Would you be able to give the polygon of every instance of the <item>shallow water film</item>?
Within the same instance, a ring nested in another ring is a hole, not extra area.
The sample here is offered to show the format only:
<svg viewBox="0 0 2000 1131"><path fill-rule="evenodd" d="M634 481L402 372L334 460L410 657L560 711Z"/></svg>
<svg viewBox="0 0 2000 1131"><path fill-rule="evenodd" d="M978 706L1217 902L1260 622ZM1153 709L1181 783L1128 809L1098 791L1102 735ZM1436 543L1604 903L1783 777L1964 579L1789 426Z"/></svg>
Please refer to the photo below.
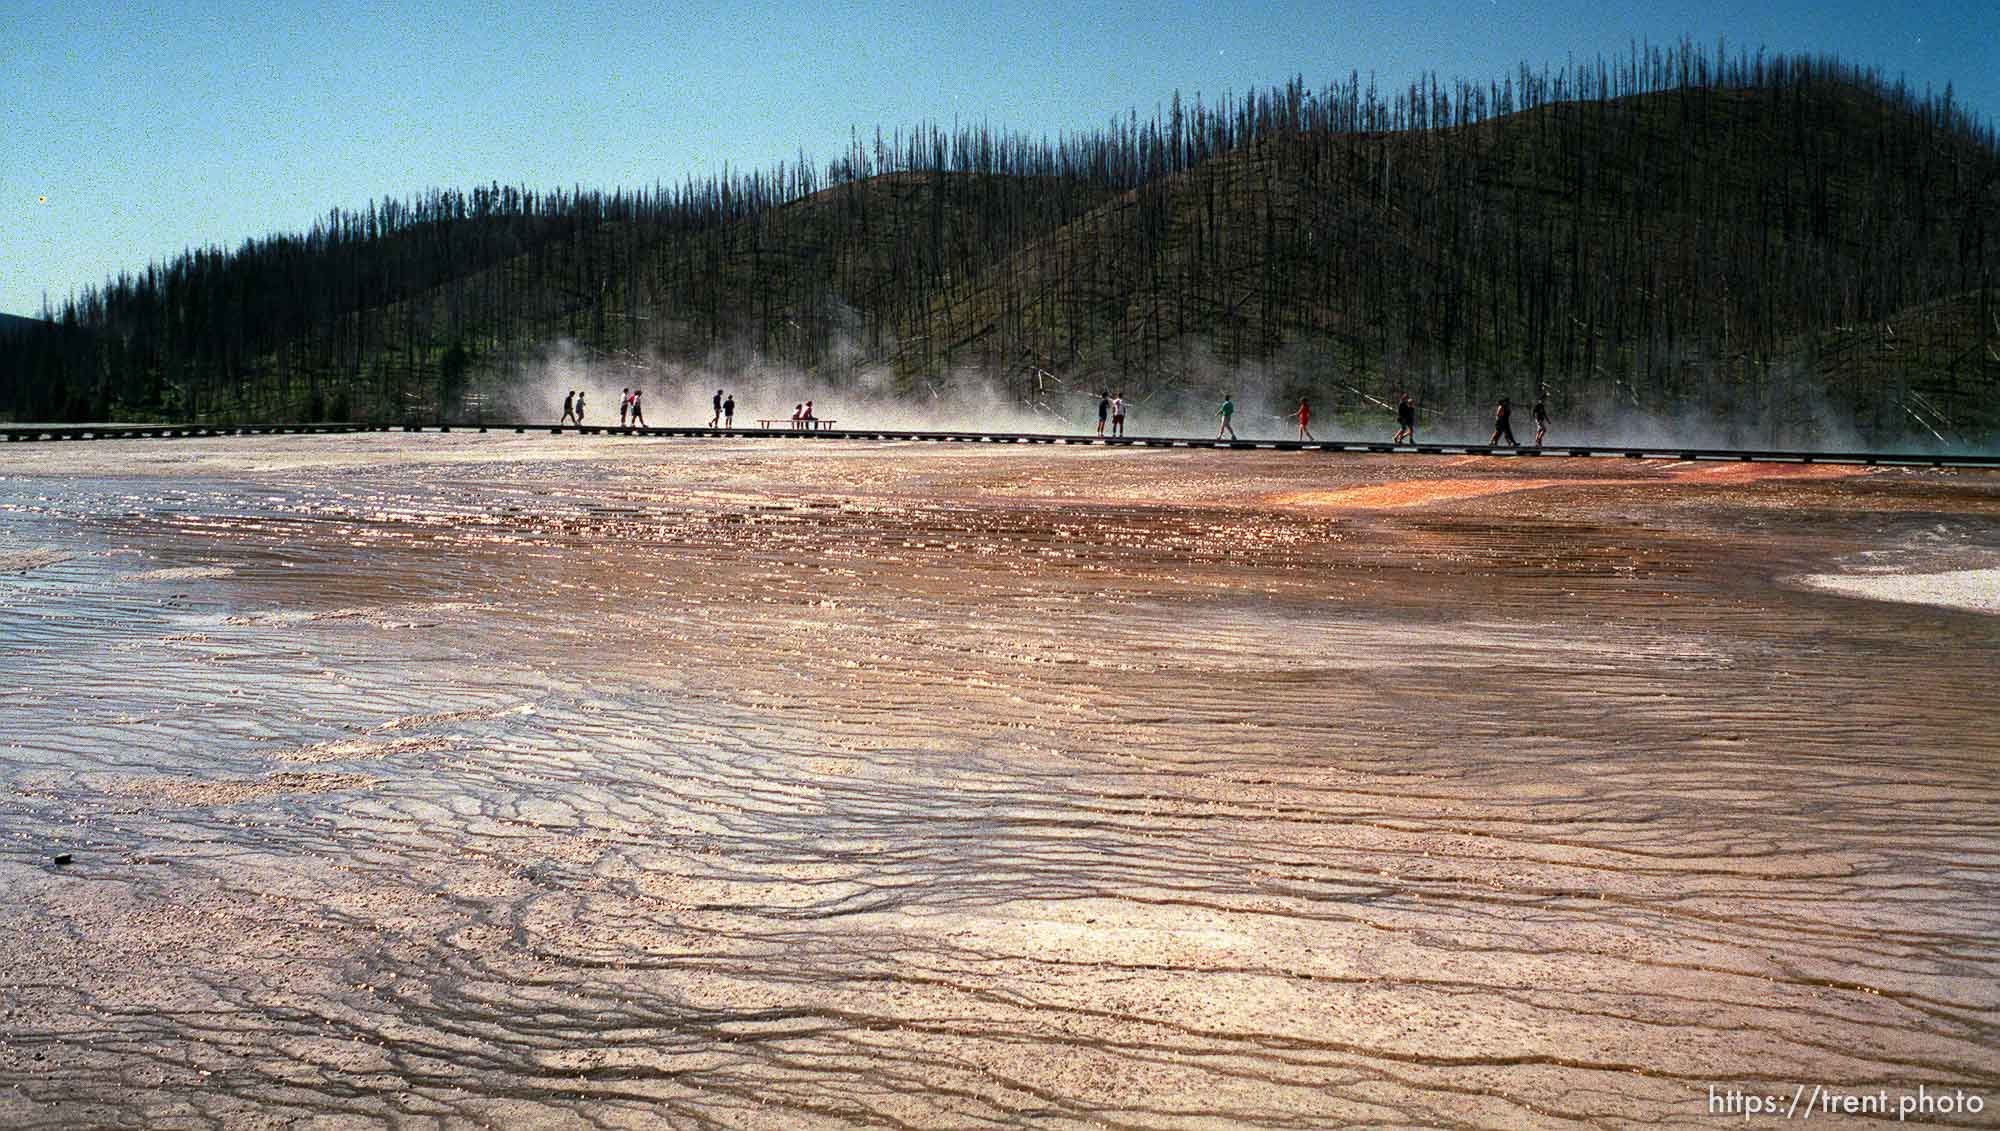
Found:
<svg viewBox="0 0 2000 1131"><path fill-rule="evenodd" d="M2000 624L1988 609L2000 549L2000 474L1560 460L449 434L36 445L0 451L0 1113L10 1127L1557 1127L1772 1125L1804 1096L1884 1096L1887 1113L1815 1114L1830 1123L1901 1122L1992 1127L2000 1118Z"/></svg>

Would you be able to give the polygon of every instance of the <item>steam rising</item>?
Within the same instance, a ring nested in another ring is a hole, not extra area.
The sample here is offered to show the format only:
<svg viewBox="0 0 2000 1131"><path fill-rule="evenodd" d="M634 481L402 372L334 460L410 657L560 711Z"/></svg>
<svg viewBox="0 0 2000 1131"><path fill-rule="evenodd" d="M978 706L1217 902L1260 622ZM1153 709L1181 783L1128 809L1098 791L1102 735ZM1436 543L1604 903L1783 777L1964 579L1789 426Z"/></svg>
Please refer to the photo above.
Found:
<svg viewBox="0 0 2000 1131"><path fill-rule="evenodd" d="M1326 441L1387 442L1396 431L1395 405L1406 391L1418 405L1420 443L1482 444L1490 440L1497 395L1510 397L1513 435L1525 446L1534 442L1533 403L1545 394L1552 420L1545 445L1821 451L1862 451L1871 447L1824 397L1807 391L1807 380L1775 379L1758 401L1686 396L1684 411L1642 406L1618 383L1607 392L1573 395L1523 379L1509 391L1467 404L1457 378L1430 372L1371 389L1350 384L1336 370L1313 371L1295 359L1283 364L1226 364L1199 350L1187 350L1185 365L1141 390L1037 369L1001 375L969 366L914 380L859 361L826 375L771 361L748 350L717 351L701 365L660 357L604 357L565 339L552 343L489 394L488 411L509 419L555 423L570 390L585 392L588 426L616 426L622 391L641 388L649 427L706 427L717 391L736 400L735 428L755 430L765 418L784 428L796 407L811 400L815 417L841 428L1094 435L1100 397L1125 397L1125 435L1210 438L1217 433L1219 403L1228 396L1237 404L1233 430L1241 439L1295 439L1300 396L1310 397L1313 436ZM1968 450L1959 446L1919 440L1895 445L1905 451ZM1718 403L1720 410L1704 412L1694 406ZM857 359L858 347L834 352Z"/></svg>

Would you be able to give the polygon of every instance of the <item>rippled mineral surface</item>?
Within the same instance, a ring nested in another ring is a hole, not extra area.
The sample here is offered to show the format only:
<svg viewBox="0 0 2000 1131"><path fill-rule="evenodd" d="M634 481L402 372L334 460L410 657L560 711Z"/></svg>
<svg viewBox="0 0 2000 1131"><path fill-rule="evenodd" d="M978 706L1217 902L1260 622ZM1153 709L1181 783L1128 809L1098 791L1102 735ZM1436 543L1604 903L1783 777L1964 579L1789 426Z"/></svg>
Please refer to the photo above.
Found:
<svg viewBox="0 0 2000 1131"><path fill-rule="evenodd" d="M2000 1104L2000 631L1987 583L2000 563L2000 473L1298 453L456 434L15 445L0 450L0 1115L9 1127L966 1127L1717 1126L1716 1097L1824 1088L1983 1097L1984 1109L1908 1120L1992 1126Z"/></svg>

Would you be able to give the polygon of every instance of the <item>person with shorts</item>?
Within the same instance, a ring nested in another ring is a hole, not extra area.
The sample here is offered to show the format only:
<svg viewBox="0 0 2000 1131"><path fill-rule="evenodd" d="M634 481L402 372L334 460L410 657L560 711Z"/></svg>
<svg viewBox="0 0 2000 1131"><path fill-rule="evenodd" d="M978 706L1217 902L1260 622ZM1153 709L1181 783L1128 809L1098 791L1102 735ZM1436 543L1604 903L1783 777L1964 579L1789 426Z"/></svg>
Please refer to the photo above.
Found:
<svg viewBox="0 0 2000 1131"><path fill-rule="evenodd" d="M1511 410L1509 398L1502 397L1497 401L1494 419L1496 424L1488 445L1498 445L1504 436L1507 445L1520 447L1511 430Z"/></svg>
<svg viewBox="0 0 2000 1131"><path fill-rule="evenodd" d="M729 395L723 402L723 416L725 428L733 428L733 416L735 405L733 395Z"/></svg>
<svg viewBox="0 0 2000 1131"><path fill-rule="evenodd" d="M641 407L641 390L633 389L631 393L630 408L630 422L633 427L646 428Z"/></svg>
<svg viewBox="0 0 2000 1131"><path fill-rule="evenodd" d="M1100 438L1104 435L1110 412L1110 399L1107 392L1101 391L1097 409L1097 422L1096 433Z"/></svg>
<svg viewBox="0 0 2000 1131"><path fill-rule="evenodd" d="M572 424L576 423L574 411L574 406L576 395L575 391L571 390L566 395L563 405L563 412L559 427L564 424Z"/></svg>
<svg viewBox="0 0 2000 1131"><path fill-rule="evenodd" d="M1121 393L1112 399L1111 403L1112 435L1117 436L1122 436L1124 427L1126 403Z"/></svg>
<svg viewBox="0 0 2000 1131"><path fill-rule="evenodd" d="M1303 395L1295 415L1299 426L1299 433L1298 440L1303 441L1310 441L1315 440L1308 427L1310 416L1309 400Z"/></svg>
<svg viewBox="0 0 2000 1131"><path fill-rule="evenodd" d="M1412 397L1406 392L1402 396L1397 407L1399 430L1391 443L1415 443L1414 431L1416 423L1416 410Z"/></svg>
<svg viewBox="0 0 2000 1131"><path fill-rule="evenodd" d="M1538 397L1533 407L1532 412L1536 426L1535 445L1539 449L1543 444L1549 422L1549 417L1546 404L1546 392Z"/></svg>
<svg viewBox="0 0 2000 1131"><path fill-rule="evenodd" d="M1233 395L1226 395L1217 413L1220 423L1216 439L1221 439L1225 431L1233 441L1238 438L1233 430L1232 420L1236 407L1233 401Z"/></svg>

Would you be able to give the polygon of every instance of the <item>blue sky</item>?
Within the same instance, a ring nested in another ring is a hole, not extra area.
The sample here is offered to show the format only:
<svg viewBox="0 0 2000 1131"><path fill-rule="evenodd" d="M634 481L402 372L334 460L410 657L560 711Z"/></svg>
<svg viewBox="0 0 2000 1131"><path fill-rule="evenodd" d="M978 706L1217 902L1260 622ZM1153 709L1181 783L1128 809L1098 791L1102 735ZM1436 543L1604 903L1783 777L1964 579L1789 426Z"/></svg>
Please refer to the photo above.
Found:
<svg viewBox="0 0 2000 1131"><path fill-rule="evenodd" d="M793 160L802 149L820 165L843 149L850 132L957 119L1039 135L1088 130L1135 109L1145 118L1177 91L1210 99L1303 77L1313 88L1357 70L1392 87L1426 70L1485 82L1516 66L1621 54L1634 39L1793 51L1828 52L1956 95L1988 120L2000 111L2000 4L1937 0L1892 4L1832 0L1504 3L1499 0L1369 0L1345 3L676 3L330 3L319 9L270 1L98 5L0 0L0 311L29 315L82 287L191 248L306 228L330 208L494 181L532 186L634 187Z"/></svg>

